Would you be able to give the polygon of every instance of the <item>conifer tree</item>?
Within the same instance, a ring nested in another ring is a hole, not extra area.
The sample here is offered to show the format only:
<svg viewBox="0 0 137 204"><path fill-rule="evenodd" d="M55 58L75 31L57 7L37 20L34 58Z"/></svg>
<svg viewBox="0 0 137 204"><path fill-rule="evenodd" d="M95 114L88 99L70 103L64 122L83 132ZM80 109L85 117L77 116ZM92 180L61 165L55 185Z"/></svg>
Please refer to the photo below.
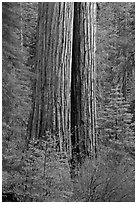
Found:
<svg viewBox="0 0 137 204"><path fill-rule="evenodd" d="M104 108L100 113L99 122L99 129L101 130L102 136L103 138L107 138L107 140L112 140L121 144L128 146L134 146L134 133L132 128L133 124L131 123L132 115L132 114L128 112L129 105L125 100L122 93L121 93L119 88L113 88L112 87L111 92L108 93L107 102L105 103Z"/></svg>

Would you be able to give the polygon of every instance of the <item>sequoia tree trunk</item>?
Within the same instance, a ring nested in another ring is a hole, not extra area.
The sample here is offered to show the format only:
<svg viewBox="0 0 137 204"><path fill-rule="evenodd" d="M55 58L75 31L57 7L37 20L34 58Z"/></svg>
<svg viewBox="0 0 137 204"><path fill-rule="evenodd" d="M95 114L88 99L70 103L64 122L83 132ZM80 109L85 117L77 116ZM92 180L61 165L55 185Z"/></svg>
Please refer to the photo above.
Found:
<svg viewBox="0 0 137 204"><path fill-rule="evenodd" d="M30 125L30 138L36 139L45 136L46 138L48 130L52 134L56 135L56 141L58 142L60 151L67 151L72 157L72 163L74 164L74 168L78 167L81 163L83 158L89 154L90 156L96 152L96 61L95 56L96 44L95 40L96 30L96 10L95 3L38 3L38 24L36 62L36 76L35 89L33 95L33 105L32 112L29 123Z"/></svg>
<svg viewBox="0 0 137 204"><path fill-rule="evenodd" d="M38 23L36 64L36 78L34 94L33 99L33 108L29 123L30 124L30 128L29 138L33 138L36 139L42 137L46 137L47 131L48 131L52 134L56 135L56 142L59 142L59 147L60 151L67 151L71 152L70 129L70 100L71 78L71 69L72 51L73 17L73 3L38 3Z"/></svg>
<svg viewBox="0 0 137 204"><path fill-rule="evenodd" d="M71 94L71 130L72 152L72 158L73 168L76 169L82 161L87 155L96 155L96 61L95 57L96 43L96 37L95 39L96 31L96 3L74 3L74 15L73 36L72 67L72 71Z"/></svg>

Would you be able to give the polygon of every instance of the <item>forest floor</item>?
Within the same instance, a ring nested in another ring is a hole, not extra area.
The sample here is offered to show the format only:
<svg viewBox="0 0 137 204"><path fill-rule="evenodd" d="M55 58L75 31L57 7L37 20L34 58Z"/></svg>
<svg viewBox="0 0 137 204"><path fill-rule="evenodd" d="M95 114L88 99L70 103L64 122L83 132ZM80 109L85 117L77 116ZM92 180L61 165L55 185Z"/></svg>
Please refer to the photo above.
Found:
<svg viewBox="0 0 137 204"><path fill-rule="evenodd" d="M127 154L120 154L107 148L105 152L103 146L103 151L100 150L100 155L96 161L86 158L78 172L78 176L72 180L70 173L70 168L67 157L60 153L55 152L51 152L44 163L44 151L41 151L36 148L36 150L33 149L33 159L32 156L32 152L29 151L25 158L26 162L24 166L20 171L15 168L8 171L7 166L4 166L3 177L3 189L6 185L5 192L12 187L9 186L14 186L14 192L20 202L87 202L135 202L135 164L134 159ZM15 163L8 164L13 166L15 166L17 160L15 160ZM30 160L33 160L33 164L29 164Z"/></svg>
<svg viewBox="0 0 137 204"><path fill-rule="evenodd" d="M101 154L96 161L88 159L87 157L78 172L78 176L72 180L71 178L69 165L67 159L57 160L52 163L46 170L47 175L53 178L53 191L49 195L49 197L46 197L46 201L63 202L135 202L135 164L134 159L127 154L123 152L124 153L119 153L111 149L106 148L106 152L104 152L104 145L103 147L103 152L100 151Z"/></svg>
<svg viewBox="0 0 137 204"><path fill-rule="evenodd" d="M47 194L46 201L47 202L68 202L70 198L73 194L73 182L72 182L69 170L69 166L67 160L57 161L56 159L56 161L49 163L47 167L46 168L45 176L48 178L50 178L52 181L50 186L50 190L49 197ZM48 185L48 182L47 183Z"/></svg>

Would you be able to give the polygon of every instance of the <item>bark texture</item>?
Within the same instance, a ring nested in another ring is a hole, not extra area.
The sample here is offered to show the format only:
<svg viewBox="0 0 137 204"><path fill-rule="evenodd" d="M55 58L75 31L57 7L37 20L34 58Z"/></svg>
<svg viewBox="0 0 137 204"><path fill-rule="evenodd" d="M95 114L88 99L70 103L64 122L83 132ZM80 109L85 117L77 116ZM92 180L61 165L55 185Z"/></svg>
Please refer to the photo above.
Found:
<svg viewBox="0 0 137 204"><path fill-rule="evenodd" d="M96 66L95 57L96 45L95 47L96 41L95 37L96 29L96 3L74 3L74 16L73 37L73 41L72 64L72 72L71 95L71 133L72 147L74 159L80 162L87 154L91 154L96 152L96 90Z"/></svg>
<svg viewBox="0 0 137 204"><path fill-rule="evenodd" d="M67 151L72 158L72 162L77 166L87 154L91 154L96 152L96 56L96 41L95 37L96 33L96 3L39 3L38 30L36 65L36 81L34 89L33 102L33 110L29 121L30 127L30 138L36 139L46 135L46 132L49 131L54 135L59 147L59 151Z"/></svg>
<svg viewBox="0 0 137 204"><path fill-rule="evenodd" d="M70 148L70 100L71 78L72 45L73 23L73 3L39 3L38 31L36 63L36 81L34 94L33 109L30 120L31 125L30 138L39 138L46 134L46 131L50 131L51 133L55 134L57 139L59 143L59 147L60 151L68 150Z"/></svg>

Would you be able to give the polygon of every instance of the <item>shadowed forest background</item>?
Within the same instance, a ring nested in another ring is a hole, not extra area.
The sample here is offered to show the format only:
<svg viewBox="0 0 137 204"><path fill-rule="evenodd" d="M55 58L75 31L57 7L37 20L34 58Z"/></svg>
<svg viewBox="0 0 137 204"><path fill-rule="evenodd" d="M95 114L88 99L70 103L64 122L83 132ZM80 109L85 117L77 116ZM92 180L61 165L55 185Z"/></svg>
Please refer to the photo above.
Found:
<svg viewBox="0 0 137 204"><path fill-rule="evenodd" d="M43 2L39 3L31 2L27 3L3 2L2 7L2 119L2 198L4 202L103 202L135 202L135 196L135 3L129 2L115 3L75 2Z"/></svg>

